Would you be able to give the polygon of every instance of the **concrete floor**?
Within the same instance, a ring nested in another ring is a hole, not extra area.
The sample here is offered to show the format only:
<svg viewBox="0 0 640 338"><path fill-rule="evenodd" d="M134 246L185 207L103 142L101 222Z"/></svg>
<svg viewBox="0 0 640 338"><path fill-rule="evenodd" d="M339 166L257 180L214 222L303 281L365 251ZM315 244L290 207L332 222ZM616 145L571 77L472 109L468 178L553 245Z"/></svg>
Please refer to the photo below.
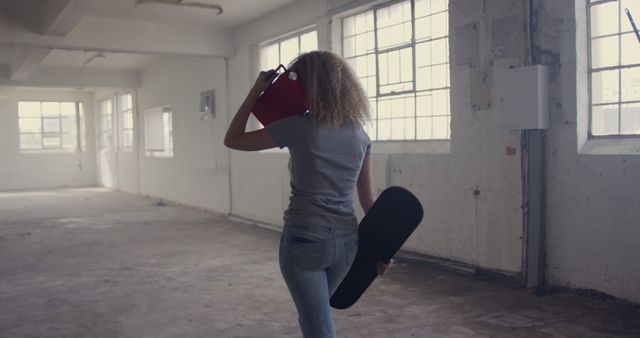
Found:
<svg viewBox="0 0 640 338"><path fill-rule="evenodd" d="M0 193L0 337L299 337L295 311L277 267L278 233L249 225L231 222L220 216L177 206L163 206L150 199L96 188L10 193ZM640 337L640 315L637 311L620 309L559 294L542 298L533 296L524 290L478 281L466 276L435 270L421 263L400 260L390 273L377 280L361 301L349 310L333 312L339 337Z"/></svg>

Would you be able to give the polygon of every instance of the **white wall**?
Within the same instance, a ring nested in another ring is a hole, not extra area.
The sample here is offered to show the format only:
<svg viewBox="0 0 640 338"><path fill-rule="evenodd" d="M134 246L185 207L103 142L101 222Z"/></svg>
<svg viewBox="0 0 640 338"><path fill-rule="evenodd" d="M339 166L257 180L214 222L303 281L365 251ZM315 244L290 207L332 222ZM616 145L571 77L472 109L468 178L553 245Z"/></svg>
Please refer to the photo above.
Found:
<svg viewBox="0 0 640 338"><path fill-rule="evenodd" d="M500 130L497 126L495 112L490 109L472 108L480 98L475 98L471 83L479 69L490 73L493 69L486 66L491 60L487 37L481 35L480 48L475 51L478 62L474 67L466 66L452 67L452 141L443 146L440 142L422 142L386 144L375 143L373 147L376 169L385 170L383 175L377 173L377 186L402 185L411 190L420 198L425 208L425 219L407 243L405 249L511 273L521 272L522 250L522 228L520 174L520 156L505 156L505 146L519 147L519 133ZM232 214L280 226L289 191L286 154L274 152L250 153L232 152L231 160L232 176ZM350 7L347 1L332 1L329 9L326 2L302 0L264 17L235 32L236 54L230 63L230 93L231 107L239 106L254 78L250 67L252 47L257 43L312 24L318 24L320 46L330 46L327 12ZM481 2L452 1L452 30L462 22L480 22L480 32L485 28L483 21L498 16L521 15L522 8L513 6L506 10L499 6L489 7L488 18L482 18ZM496 63L507 65L507 61L498 59ZM476 188L480 191L479 196L473 195ZM409 149L412 153L403 153L402 149ZM517 57L512 63L518 65ZM271 198L264 198L267 192Z"/></svg>
<svg viewBox="0 0 640 338"><path fill-rule="evenodd" d="M164 57L146 67L142 72L140 89L136 90L134 150L130 152L119 150L115 146L108 149L99 149L97 159L99 174L99 180L103 186L128 192L156 197L225 214L229 212L229 183L228 150L222 145L228 119L227 106L227 73L225 59L206 57ZM168 105L173 107L173 158L151 158L145 156L144 146L144 110ZM211 90L215 90L215 118L201 119L199 112L200 92ZM114 99L123 90L101 90L96 95L98 101L109 98Z"/></svg>
<svg viewBox="0 0 640 338"><path fill-rule="evenodd" d="M96 177L94 143L94 129L90 126L94 125L93 95L89 92L54 90L29 90L4 87L0 100L0 190L15 190L45 188L91 186L96 185ZM87 150L82 152L47 152L21 153L19 149L18 108L18 102L23 100L75 101L80 100L84 103L85 114Z"/></svg>
<svg viewBox="0 0 640 338"><path fill-rule="evenodd" d="M218 58L184 58L165 58L143 70L142 85L138 93L138 114L140 149L140 172L139 177L140 193L158 197L223 213L229 213L229 178L228 151L222 144L228 120L227 93L226 85L227 75L225 60ZM144 125L143 114L144 110L169 105L173 107L173 122L174 158L149 158L144 156ZM215 90L215 118L201 119L199 112L200 92Z"/></svg>
<svg viewBox="0 0 640 338"><path fill-rule="evenodd" d="M547 265L550 284L575 288L594 289L635 302L640 303L640 170L640 140L612 140L601 142L589 141L585 144L581 134L586 134L588 110L586 68L586 5L584 0L561 2L546 0L537 9L539 21L537 34L540 47L539 56L554 65L551 93L551 111L548 152L549 169L548 194ZM590 154L592 148L612 155ZM625 147L628 142L635 143L634 147Z"/></svg>
<svg viewBox="0 0 640 338"><path fill-rule="evenodd" d="M511 273L521 273L523 227L521 205L522 200L519 132L508 132L497 127L496 111L491 108L493 77L497 70L525 64L528 44L523 28L526 22L524 12L525 2L513 0L470 1L450 0L452 138L449 145L436 147L430 142L402 146L413 151L404 153L395 145L374 143L374 158L377 170L385 170L384 176L377 173L376 185L402 185L413 191L425 205L425 219L406 245L405 249ZM640 214L637 186L640 181L640 144L637 140L585 142L587 114L586 61L584 0L568 1L534 0L537 19L535 54L540 62L552 66L551 103L551 122L548 141L548 188L547 271L549 284L595 290L640 303L640 229L637 225ZM233 152L231 157L232 179L232 214L272 224L279 224L288 194L287 155L276 152L247 153ZM238 107L253 80L250 52L256 43L314 23L320 25L320 46L329 46L326 22L330 19L325 13L335 13L337 8L350 9L349 1L331 1L326 9L326 3L302 0L235 31L236 54L230 63L230 107ZM507 146L519 149L515 156L506 155ZM368 1L352 1L359 6ZM475 23L478 32L469 29ZM267 190L273 198L264 198ZM450 149L443 153L435 148ZM607 156L594 153L619 154Z"/></svg>

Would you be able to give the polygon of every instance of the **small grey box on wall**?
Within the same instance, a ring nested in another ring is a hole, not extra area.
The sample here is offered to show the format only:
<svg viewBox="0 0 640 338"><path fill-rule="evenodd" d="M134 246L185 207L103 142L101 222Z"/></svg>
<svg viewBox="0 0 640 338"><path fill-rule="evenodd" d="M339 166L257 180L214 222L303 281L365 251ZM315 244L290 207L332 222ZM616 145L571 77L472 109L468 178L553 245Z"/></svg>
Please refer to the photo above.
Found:
<svg viewBox="0 0 640 338"><path fill-rule="evenodd" d="M215 116L215 111L214 106L215 102L213 89L208 91L201 92L200 97L200 115L201 119L214 118Z"/></svg>
<svg viewBox="0 0 640 338"><path fill-rule="evenodd" d="M497 72L496 87L496 100L500 126L506 129L516 130L547 129L549 120L549 79L550 75L548 66L536 65L505 70Z"/></svg>

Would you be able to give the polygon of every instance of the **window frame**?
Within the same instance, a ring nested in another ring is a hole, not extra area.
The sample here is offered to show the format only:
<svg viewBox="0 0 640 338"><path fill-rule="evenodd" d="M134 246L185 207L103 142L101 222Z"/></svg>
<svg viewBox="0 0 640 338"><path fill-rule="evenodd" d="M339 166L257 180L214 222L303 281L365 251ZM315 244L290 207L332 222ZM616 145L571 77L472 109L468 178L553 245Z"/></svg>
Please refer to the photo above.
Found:
<svg viewBox="0 0 640 338"><path fill-rule="evenodd" d="M99 113L99 149L112 149L114 146L114 138L113 140L114 132L114 109L113 98L110 97L99 101L100 112ZM107 126L103 123L105 117L110 117L111 123ZM106 145L104 143L104 135L108 133L109 135L108 139L110 144ZM108 102L109 108L109 112L105 114L105 106Z"/></svg>
<svg viewBox="0 0 640 338"><path fill-rule="evenodd" d="M174 146L174 139L173 116L174 109L172 105L165 105L162 106L151 108L144 111L144 117L145 119L144 128L145 135L144 156L148 158L163 159L171 159L175 157ZM150 150L146 138L148 134L148 124L147 116L151 113L158 113L162 122L163 128L162 132L163 140L163 150ZM168 131L165 123L165 114L168 114ZM164 148L168 145L168 149Z"/></svg>
<svg viewBox="0 0 640 338"><path fill-rule="evenodd" d="M80 114L81 101L67 100L37 100L27 99L17 101L18 133L18 148L20 153L69 153L86 151L86 148L83 148L82 129L81 123L84 122ZM39 116L21 116L20 107L20 103L38 103L40 106L40 112ZM40 125L40 132L22 132L20 125L21 119L35 119L39 119ZM40 147L36 148L24 148L21 139L21 135L40 135ZM58 104L58 113L56 117L48 116L43 116L43 105L46 103L53 103ZM48 147L44 145L45 134L56 135L60 141L60 147ZM54 120L58 121L59 130L56 132L45 132L44 120ZM73 114L71 117L64 117L62 110L62 104L71 104L73 107ZM63 129L63 119L68 118L73 122L72 130L65 132ZM74 143L69 147L65 147L64 135L70 136L74 136Z"/></svg>
<svg viewBox="0 0 640 338"><path fill-rule="evenodd" d="M414 0L394 0L375 4L371 6L345 12L334 17L340 22L335 26L340 32L333 37L340 40L336 47L344 59L353 59L374 54L375 62L375 95L368 94L368 98L372 104L379 105L380 101L394 97L400 99L407 95L413 102L413 115L400 118L391 117L382 120L392 121L397 120L406 125L407 121L414 125L411 133L414 138L407 138L406 128L402 138L393 138L391 133L388 138L380 139L380 130L378 124L380 119L378 107L372 107L376 112L376 116L370 121L375 126L368 132L375 132L375 135L370 135L373 141L381 144L422 143L429 142L442 143L450 142L452 133L451 124L451 80L452 76L450 54L450 46L449 15L448 0L446 10L431 12L427 15L416 17L416 5ZM400 49L411 48L412 72L411 88L413 89L387 93L381 92L379 59L381 54ZM407 42L399 43L389 47L379 48L378 36L380 28L378 22L378 11L401 3L409 1L411 19L411 39ZM447 47L446 63L433 63L423 67L433 67L446 65L447 72L446 87L429 87L425 89L418 89L417 50L421 43L432 43L438 40L445 40ZM372 51L367 51L362 54L355 54L345 58L345 39L350 36L345 36L345 19L361 15L371 11L373 18L374 47ZM427 94L440 90L445 91L448 114L444 115L440 114L425 116L418 116L418 98L423 97ZM416 27L417 21L423 18L438 15L446 12L447 19L446 35L435 37L416 37ZM446 117L448 130L445 137L435 137L433 127L434 117ZM419 138L418 123L420 117L432 119L432 126L430 138ZM439 146L434 152L441 153L450 151ZM368 83L363 83L363 87L367 87Z"/></svg>
<svg viewBox="0 0 640 338"><path fill-rule="evenodd" d="M621 109L624 104L640 104L640 99L629 101L622 101L622 73L625 69L636 68L640 68L640 63L626 65L622 65L622 36L631 33L636 34L632 31L628 32L622 32L622 21L627 19L621 16L622 2L619 0L599 0L601 1L586 0L587 44L587 52L588 58L587 63L588 119L587 139L599 140L614 139L640 139L640 131L636 134L621 134L622 127L622 113ZM592 43L594 39L592 35L592 21L591 10L593 7L613 2L617 2L618 28L616 33L603 35L596 38L617 37L618 43L618 64L615 66L610 66L594 68L592 66L593 57L592 52ZM594 105L593 100L593 73L617 70L618 86L618 98L616 102L607 102L599 103ZM610 106L615 104L618 108L618 133L606 135L593 135L593 108L596 106Z"/></svg>
<svg viewBox="0 0 640 338"><path fill-rule="evenodd" d="M124 91L117 94L117 104L118 110L117 114L118 124L118 133L117 140L118 138L117 148L119 152L132 152L136 146L136 96L134 90L127 90L129 91ZM127 95L131 95L131 102L130 113L128 109L124 109L123 102L123 97ZM124 143L125 131L131 131L131 145L127 146L123 145ZM131 128L125 128L124 117L125 114L131 114Z"/></svg>
<svg viewBox="0 0 640 338"><path fill-rule="evenodd" d="M306 34L313 32L317 33L316 34L316 48L319 48L318 31L316 25L311 25L288 33L277 37L272 39L267 40L257 44L258 63L258 69L263 70L262 60L262 56L261 54L262 50L273 45L278 44L278 56L280 64L283 64L286 68L292 60L286 64L281 62L282 56L281 43L297 36L298 42L299 55L301 54L300 50L301 42L301 37ZM278 65L270 65L266 67L275 67Z"/></svg>

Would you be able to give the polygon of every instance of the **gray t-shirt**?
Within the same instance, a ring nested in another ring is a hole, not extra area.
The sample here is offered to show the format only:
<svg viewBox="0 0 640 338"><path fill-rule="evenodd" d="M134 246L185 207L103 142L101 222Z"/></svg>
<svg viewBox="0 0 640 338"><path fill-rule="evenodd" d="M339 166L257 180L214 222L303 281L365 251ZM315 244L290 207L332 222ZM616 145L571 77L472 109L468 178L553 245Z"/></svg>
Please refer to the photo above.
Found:
<svg viewBox="0 0 640 338"><path fill-rule="evenodd" d="M285 225L322 226L345 229L355 229L358 225L353 206L353 193L365 155L370 152L371 142L365 131L361 127L348 122L338 127L330 127L321 122L315 122L309 115L295 115L271 123L266 128L280 148L288 147L290 155L289 167L291 178L291 193L289 205L284 215Z"/></svg>

